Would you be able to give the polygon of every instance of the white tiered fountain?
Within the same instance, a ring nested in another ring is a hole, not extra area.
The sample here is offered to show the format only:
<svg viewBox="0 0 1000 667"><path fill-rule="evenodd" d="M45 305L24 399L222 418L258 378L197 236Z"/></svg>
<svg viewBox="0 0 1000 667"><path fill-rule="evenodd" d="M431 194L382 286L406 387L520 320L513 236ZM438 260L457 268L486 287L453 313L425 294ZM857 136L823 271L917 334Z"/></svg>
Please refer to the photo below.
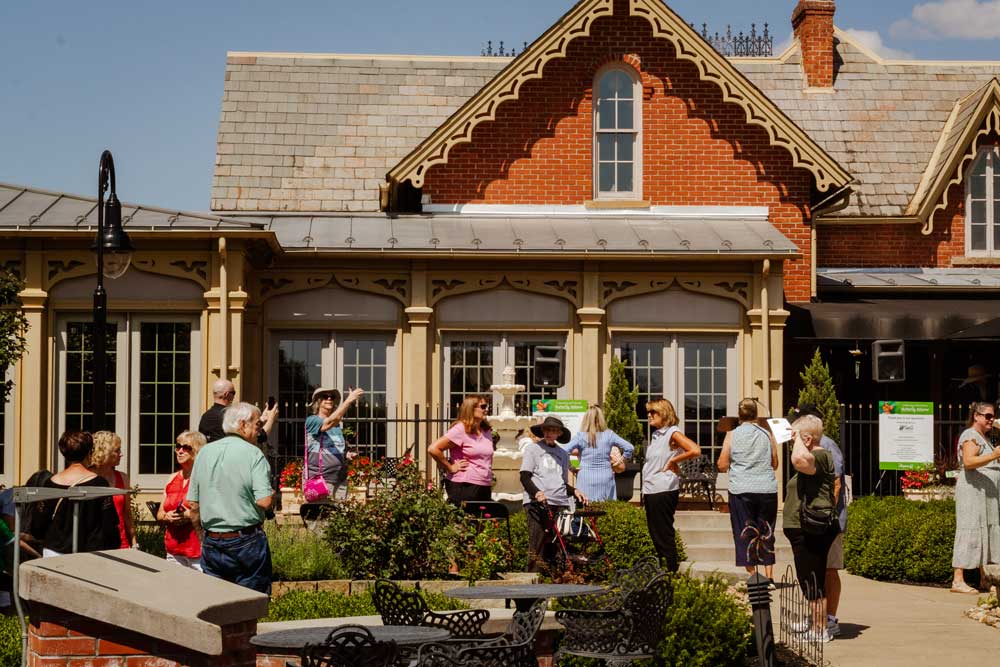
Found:
<svg viewBox="0 0 1000 667"><path fill-rule="evenodd" d="M487 418L493 430L500 435L494 455L493 470L497 480L493 493L494 500L517 501L521 499L522 490L519 478L519 470L522 456L515 439L518 432L527 428L535 422L531 415L517 416L514 407L514 396L527 388L523 385L515 384L515 370L508 366L502 373L503 384L491 385L490 390L501 395L501 400L497 415Z"/></svg>

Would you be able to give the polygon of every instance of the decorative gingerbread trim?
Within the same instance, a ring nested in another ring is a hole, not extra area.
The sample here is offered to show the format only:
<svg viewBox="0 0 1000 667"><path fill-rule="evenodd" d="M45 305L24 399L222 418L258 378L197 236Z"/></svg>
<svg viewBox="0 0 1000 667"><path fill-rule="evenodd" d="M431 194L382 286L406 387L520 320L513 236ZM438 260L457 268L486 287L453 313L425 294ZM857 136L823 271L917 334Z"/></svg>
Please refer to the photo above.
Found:
<svg viewBox="0 0 1000 667"><path fill-rule="evenodd" d="M505 286L516 290L556 297L568 301L577 308L582 307L582 290L579 280L574 278L559 279L551 276L496 273L467 278L453 274L443 275L432 275L429 279L430 292L428 305L433 306L444 298L477 292L486 291Z"/></svg>
<svg viewBox="0 0 1000 667"><path fill-rule="evenodd" d="M676 285L687 291L734 300L738 302L747 310L751 305L750 284L741 276L714 276L710 278L687 277L670 275L640 276L633 274L602 274L601 287L601 307L606 309L609 304L623 298L664 291Z"/></svg>
<svg viewBox="0 0 1000 667"><path fill-rule="evenodd" d="M272 297L327 287L333 285L356 291L365 292L392 298L405 306L409 305L411 284L409 274L356 273L344 274L284 273L278 274L255 275L250 286L253 304L259 306Z"/></svg>
<svg viewBox="0 0 1000 667"><path fill-rule="evenodd" d="M786 149L792 157L793 165L811 171L820 192L847 185L851 180L851 175L729 62L660 0L629 0L630 15L645 18L652 26L654 36L673 42L678 57L696 64L701 79L715 84L721 89L724 100L743 107L748 123L765 128L772 145ZM528 81L542 77L544 66L556 58L565 58L570 41L590 35L594 20L613 15L613 0L584 0L534 42L387 174L387 181L396 184L409 180L415 188L422 188L427 172L433 165L447 162L449 153L455 146L471 142L473 130L481 123L495 120L498 108L504 102L518 99L521 87Z"/></svg>

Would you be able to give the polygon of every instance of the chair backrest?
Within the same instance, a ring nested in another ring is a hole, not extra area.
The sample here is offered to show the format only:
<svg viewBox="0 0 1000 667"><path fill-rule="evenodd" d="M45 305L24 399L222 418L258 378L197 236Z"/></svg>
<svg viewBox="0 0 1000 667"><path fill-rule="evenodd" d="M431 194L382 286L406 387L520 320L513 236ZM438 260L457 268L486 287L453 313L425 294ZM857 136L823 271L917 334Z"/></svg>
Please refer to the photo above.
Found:
<svg viewBox="0 0 1000 667"><path fill-rule="evenodd" d="M515 612L506 634L511 644L516 645L524 644L533 641L542 624L547 607L547 599L538 599L527 612Z"/></svg>
<svg viewBox="0 0 1000 667"><path fill-rule="evenodd" d="M641 588L626 596L623 608L632 618L633 633L628 642L636 652L652 652L663 638L665 630L665 619L673 600L673 587L671 575L665 572L656 576Z"/></svg>
<svg viewBox="0 0 1000 667"><path fill-rule="evenodd" d="M462 506L463 510L467 513L479 519L490 519L505 520L509 519L509 510L507 506L502 503L493 501L465 501Z"/></svg>
<svg viewBox="0 0 1000 667"><path fill-rule="evenodd" d="M301 667L389 667L395 664L399 656L398 645L393 641L382 642L376 641L368 629L359 625L346 625L334 629L321 644L306 644L301 653Z"/></svg>
<svg viewBox="0 0 1000 667"><path fill-rule="evenodd" d="M699 456L680 462L678 465L682 477L689 477L696 476L702 473L704 462L704 456Z"/></svg>
<svg viewBox="0 0 1000 667"><path fill-rule="evenodd" d="M647 556L635 562L631 568L621 570L616 574L614 583L620 589L623 596L627 596L633 591L641 589L656 577L664 572L657 556Z"/></svg>
<svg viewBox="0 0 1000 667"><path fill-rule="evenodd" d="M426 614L430 610L423 598L417 592L405 591L393 582L388 580L380 579L375 582L372 598L377 611L381 616L384 625L420 625Z"/></svg>

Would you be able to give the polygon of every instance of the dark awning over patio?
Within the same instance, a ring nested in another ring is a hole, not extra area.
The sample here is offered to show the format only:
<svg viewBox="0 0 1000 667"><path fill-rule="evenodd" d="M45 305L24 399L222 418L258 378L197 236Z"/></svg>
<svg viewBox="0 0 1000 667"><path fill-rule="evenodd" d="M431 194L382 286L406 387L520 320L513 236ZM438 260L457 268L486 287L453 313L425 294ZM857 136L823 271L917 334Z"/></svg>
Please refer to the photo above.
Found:
<svg viewBox="0 0 1000 667"><path fill-rule="evenodd" d="M825 340L864 340L883 339L928 340L1000 338L1000 322L987 325L1000 317L1000 299L874 299L798 304L789 307L792 313L788 323L788 329L793 338Z"/></svg>

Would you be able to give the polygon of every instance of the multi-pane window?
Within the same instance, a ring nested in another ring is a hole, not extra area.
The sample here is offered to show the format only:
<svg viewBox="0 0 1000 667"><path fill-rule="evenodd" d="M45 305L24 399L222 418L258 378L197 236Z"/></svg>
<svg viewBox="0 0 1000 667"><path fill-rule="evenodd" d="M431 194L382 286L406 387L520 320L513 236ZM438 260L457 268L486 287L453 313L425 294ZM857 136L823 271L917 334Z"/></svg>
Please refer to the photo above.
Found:
<svg viewBox="0 0 1000 667"><path fill-rule="evenodd" d="M714 342L688 342L682 346L684 370L683 394L684 398L684 430L686 435L701 445L703 453L715 460L721 448L721 435L716 432L717 421L727 414L729 388L726 344Z"/></svg>
<svg viewBox="0 0 1000 667"><path fill-rule="evenodd" d="M191 365L191 324L176 322L142 322L140 326L139 373L139 474L168 475L175 468L174 445L176 436L191 424L191 400L190 387Z"/></svg>
<svg viewBox="0 0 1000 667"><path fill-rule="evenodd" d="M968 174L966 194L966 251L970 254L1000 254L1000 147L989 147L981 150Z"/></svg>
<svg viewBox="0 0 1000 667"><path fill-rule="evenodd" d="M537 399L560 397L560 387L535 387L533 375L534 349L540 346L563 346L562 336L548 339L537 336L520 336L512 334L503 334L498 336L486 337L453 338L446 342L445 357L445 367L447 415L452 418L456 418L464 397L469 394L482 394L491 397L490 385L503 383L502 373L507 366L513 367L516 383L526 386L525 391L515 395L515 412L523 415L530 414L532 402Z"/></svg>
<svg viewBox="0 0 1000 667"><path fill-rule="evenodd" d="M641 98L637 93L638 88L636 79L622 68L604 70L598 77L595 96L594 145L595 174L597 197L639 196L640 190L638 179L639 129L638 113L641 106Z"/></svg>
<svg viewBox="0 0 1000 667"><path fill-rule="evenodd" d="M278 432L279 455L286 457L301 456L303 452L305 419L310 413L312 391L321 386L322 353L325 342L319 339L306 339L284 338L278 342L277 358L278 385L276 397L279 411Z"/></svg>
<svg viewBox="0 0 1000 667"><path fill-rule="evenodd" d="M107 363L105 373L106 388L105 411L105 422L96 429L93 420L93 342L94 327L92 322L73 321L67 323L65 344L66 362L64 385L65 389L64 430L96 431L104 429L114 431L116 423L116 404L117 324L111 322L107 323L105 339Z"/></svg>
<svg viewBox="0 0 1000 667"><path fill-rule="evenodd" d="M666 335L661 337L637 338L623 337L615 342L616 353L626 364L626 372L630 385L639 389L636 411L648 434L648 424L645 406L648 401L663 397L671 401L675 408L681 430L701 446L703 454L716 459L721 448L723 435L716 433L716 424L721 417L735 414L736 402L736 356L734 340L730 337L704 338L689 336Z"/></svg>
<svg viewBox="0 0 1000 667"><path fill-rule="evenodd" d="M311 399L313 391L320 386L337 388L343 398L355 387L361 387L366 393L348 409L340 426L354 433L347 438L357 446L361 453L377 457L395 456L397 447L389 448L396 431L390 419L389 401L395 400L392 377L392 338L386 335L370 334L289 334L279 336L275 355L277 387L272 386L279 405L279 417L276 442L270 444L276 446L279 459L301 457L303 452L305 419L311 414Z"/></svg>

